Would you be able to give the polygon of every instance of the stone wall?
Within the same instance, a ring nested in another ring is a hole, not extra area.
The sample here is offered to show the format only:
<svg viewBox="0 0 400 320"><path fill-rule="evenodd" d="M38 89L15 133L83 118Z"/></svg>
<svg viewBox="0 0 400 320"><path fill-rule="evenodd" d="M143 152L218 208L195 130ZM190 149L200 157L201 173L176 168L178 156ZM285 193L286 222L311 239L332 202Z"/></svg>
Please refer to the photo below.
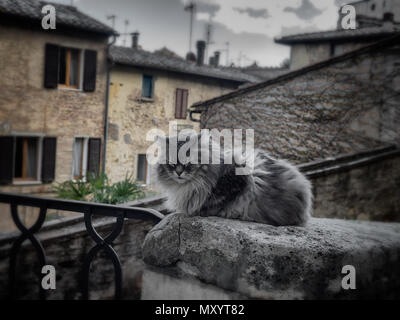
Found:
<svg viewBox="0 0 400 320"><path fill-rule="evenodd" d="M143 247L143 259L149 267L145 272L142 293L142 299L285 299L395 299L400 297L400 223L361 222L314 218L304 227L277 227L256 223L212 217L197 217L191 218L176 214L166 217L147 234ZM345 277L350 271L342 269L346 266L353 266L354 288L343 287L341 283L352 284Z"/></svg>
<svg viewBox="0 0 400 320"><path fill-rule="evenodd" d="M161 71L122 66L114 66L111 73L109 119L109 127L107 148L106 172L112 181L117 181L123 179L127 173L132 173L136 179L138 154L145 154L152 142L146 140L146 135L149 130L154 128L163 130L168 136L169 123L174 120L181 129L188 126L198 131L199 125L189 120L189 112L186 119L175 119L175 92L176 88L188 89L188 106L197 101L214 97L235 89L235 85L228 82L187 75L182 75ZM153 75L154 83L154 97L150 99L141 99L142 83L142 73Z"/></svg>
<svg viewBox="0 0 400 320"><path fill-rule="evenodd" d="M314 216L318 217L357 220L390 221L400 222L400 150L388 147L363 153L345 155L335 158L303 164L298 167L311 179L313 187L314 203Z"/></svg>
<svg viewBox="0 0 400 320"><path fill-rule="evenodd" d="M201 118L203 128L255 129L255 145L270 152L276 157L285 158L298 164L334 156L343 153L354 152L375 147L384 142L400 144L400 110L398 106L400 102L400 49L395 39L359 51L290 73L264 83L252 86L204 104L195 105L196 109L203 110Z"/></svg>

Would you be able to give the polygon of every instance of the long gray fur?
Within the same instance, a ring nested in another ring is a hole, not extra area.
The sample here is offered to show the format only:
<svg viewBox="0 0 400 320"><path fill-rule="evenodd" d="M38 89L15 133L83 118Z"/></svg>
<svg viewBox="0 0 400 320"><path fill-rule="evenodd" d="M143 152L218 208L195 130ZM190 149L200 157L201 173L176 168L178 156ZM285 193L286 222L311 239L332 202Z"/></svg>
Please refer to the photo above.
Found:
<svg viewBox="0 0 400 320"><path fill-rule="evenodd" d="M312 213L312 199L311 182L295 167L284 160L275 159L262 150L255 150L254 168L249 175L236 175L235 170L237 164L188 164L184 165L178 161L175 165L157 163L153 171L157 185L167 197L166 205L169 210L182 213L191 216L217 216L227 218L264 223L278 226L285 225L304 225Z"/></svg>

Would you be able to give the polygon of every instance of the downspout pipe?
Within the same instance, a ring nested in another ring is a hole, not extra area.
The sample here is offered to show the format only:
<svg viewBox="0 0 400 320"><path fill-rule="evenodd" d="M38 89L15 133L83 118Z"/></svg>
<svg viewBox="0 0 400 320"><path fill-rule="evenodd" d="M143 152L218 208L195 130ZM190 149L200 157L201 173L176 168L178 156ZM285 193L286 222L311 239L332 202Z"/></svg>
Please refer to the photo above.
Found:
<svg viewBox="0 0 400 320"><path fill-rule="evenodd" d="M107 44L106 53L106 59L107 63L106 70L106 89L105 106L104 129L103 145L102 164L102 173L105 174L106 170L106 152L107 148L108 130L108 125L109 103L109 98L110 76L111 70L114 64L115 63L111 60L110 53L110 47L115 44L118 35L117 34L113 34L111 42Z"/></svg>

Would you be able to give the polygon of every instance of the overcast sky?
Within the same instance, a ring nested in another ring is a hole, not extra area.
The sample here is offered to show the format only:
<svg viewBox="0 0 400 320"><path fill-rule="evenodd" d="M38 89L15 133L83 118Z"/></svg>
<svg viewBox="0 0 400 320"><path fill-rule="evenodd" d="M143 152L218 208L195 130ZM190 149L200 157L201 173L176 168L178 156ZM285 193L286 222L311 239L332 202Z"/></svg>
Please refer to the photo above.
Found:
<svg viewBox="0 0 400 320"><path fill-rule="evenodd" d="M197 8L194 24L194 30L192 50L195 50L195 40L205 39L206 24L212 22L212 44L209 49L210 54L216 50L221 50L221 63L225 64L229 60L237 65L246 66L256 61L261 66L276 66L289 56L289 47L275 44L273 39L282 35L332 29L336 27L339 5L353 1L339 0L195 0ZM146 50L152 51L165 46L180 55L185 56L189 49L189 13L184 11L184 7L188 0L73 0L74 5L84 12L111 26L111 21L105 17L114 13L117 17L115 24L115 29L122 34L125 30L124 21L129 20L127 32L140 31L140 37L139 44ZM131 45L130 37L122 37L118 40L117 45ZM71 5L72 0L48 0ZM229 42L229 58L226 53L226 42Z"/></svg>

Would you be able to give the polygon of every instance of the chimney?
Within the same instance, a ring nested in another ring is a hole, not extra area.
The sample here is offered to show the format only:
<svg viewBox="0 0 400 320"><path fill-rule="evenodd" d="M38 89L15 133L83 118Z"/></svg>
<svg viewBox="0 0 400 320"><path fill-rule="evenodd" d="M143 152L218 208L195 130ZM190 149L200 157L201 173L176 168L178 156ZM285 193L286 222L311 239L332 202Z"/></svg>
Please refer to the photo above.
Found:
<svg viewBox="0 0 400 320"><path fill-rule="evenodd" d="M220 56L220 52L219 51L215 51L214 54L214 66L217 67L218 67L219 63Z"/></svg>
<svg viewBox="0 0 400 320"><path fill-rule="evenodd" d="M132 48L134 49L138 49L138 42L140 33L137 31L133 33L131 33L132 39Z"/></svg>
<svg viewBox="0 0 400 320"><path fill-rule="evenodd" d="M209 58L209 64L210 66L214 66L215 64L215 60L213 56Z"/></svg>
<svg viewBox="0 0 400 320"><path fill-rule="evenodd" d="M190 62L196 62L196 55L192 52L188 52L186 56L186 60Z"/></svg>
<svg viewBox="0 0 400 320"><path fill-rule="evenodd" d="M206 43L207 42L200 40L196 42L197 52L197 64L198 66L202 66L204 63L205 51Z"/></svg>
<svg viewBox="0 0 400 320"><path fill-rule="evenodd" d="M394 18L394 14L391 12L385 12L383 15L383 28L387 29L391 29L393 28Z"/></svg>

